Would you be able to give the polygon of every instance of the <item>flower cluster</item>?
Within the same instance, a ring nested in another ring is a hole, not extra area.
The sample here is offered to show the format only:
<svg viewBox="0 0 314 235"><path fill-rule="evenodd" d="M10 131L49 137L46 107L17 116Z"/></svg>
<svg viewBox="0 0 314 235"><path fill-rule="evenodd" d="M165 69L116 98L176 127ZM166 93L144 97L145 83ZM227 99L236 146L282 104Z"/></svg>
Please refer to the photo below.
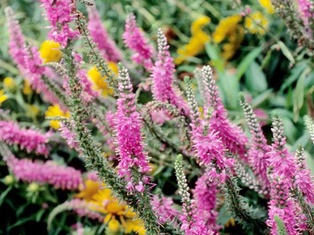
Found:
<svg viewBox="0 0 314 235"><path fill-rule="evenodd" d="M10 145L16 144L20 146L21 149L25 149L28 152L34 151L37 154L41 154L47 156L48 156L49 152L47 144L51 135L50 131L49 133L43 134L38 131L31 129L24 129L20 127L17 123L10 121L0 121L0 140Z"/></svg>

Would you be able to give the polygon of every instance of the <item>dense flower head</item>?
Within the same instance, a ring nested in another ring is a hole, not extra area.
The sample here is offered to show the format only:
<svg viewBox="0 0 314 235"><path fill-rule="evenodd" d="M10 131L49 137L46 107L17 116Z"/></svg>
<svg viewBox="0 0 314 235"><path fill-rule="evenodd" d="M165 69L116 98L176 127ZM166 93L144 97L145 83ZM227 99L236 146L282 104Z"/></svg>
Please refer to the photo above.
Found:
<svg viewBox="0 0 314 235"><path fill-rule="evenodd" d="M174 204L172 199L170 198L165 197L159 198L158 196L154 195L151 202L152 207L156 214L160 223L170 222L173 224L177 224L177 220L179 217L179 211L176 210L172 207L173 205Z"/></svg>
<svg viewBox="0 0 314 235"><path fill-rule="evenodd" d="M108 61L114 62L116 63L120 61L121 61L122 57L121 53L117 47L115 43L110 37L108 33L102 23L98 12L95 6L91 6L87 8L88 10L88 14L89 18L88 23L88 28L90 35L97 46L103 57Z"/></svg>
<svg viewBox="0 0 314 235"><path fill-rule="evenodd" d="M153 83L152 90L155 99L162 102L168 102L171 104L175 105L178 109L183 111L185 115L189 115L189 111L187 105L183 99L176 91L174 84L174 72L175 68L172 57L170 55L165 35L162 32L160 28L158 31L158 59L155 64L152 70L152 75L151 75Z"/></svg>
<svg viewBox="0 0 314 235"><path fill-rule="evenodd" d="M41 78L43 76L50 76L52 71L48 68L42 66L42 60L40 57L38 50L35 46L32 47L28 47L27 53L25 59L25 64L26 74L33 89L37 91L39 93L43 95L44 99L50 102L51 103L59 103L59 100L55 95L44 82Z"/></svg>
<svg viewBox="0 0 314 235"><path fill-rule="evenodd" d="M152 63L152 59L154 52L154 50L152 46L148 44L148 42L143 33L137 26L136 23L136 19L134 15L135 14L129 14L127 17L125 27L125 31L123 35L124 42L131 50L135 52L135 54L133 54L132 59L133 60L137 63L144 66L147 70L151 70L153 65Z"/></svg>
<svg viewBox="0 0 314 235"><path fill-rule="evenodd" d="M25 149L28 152L34 151L37 154L41 154L47 156L48 156L49 152L47 143L51 135L49 132L45 134L43 134L38 131L31 129L25 129L21 128L18 124L12 121L0 121L0 140L5 142L7 144L11 145L15 144L19 145L21 149Z"/></svg>
<svg viewBox="0 0 314 235"><path fill-rule="evenodd" d="M271 235L279 235L278 230L277 224L275 218L276 216L280 218L284 223L287 234L295 235L299 234L297 230L298 226L298 217L296 213L296 205L289 191L289 183L287 183L284 177L276 174L272 174L270 179L271 183L271 187L270 196L268 216L269 218L266 223L271 229Z"/></svg>
<svg viewBox="0 0 314 235"><path fill-rule="evenodd" d="M269 186L269 181L267 175L267 170L269 165L268 158L269 158L268 154L271 150L271 147L267 143L267 141L264 135L260 124L258 121L256 116L251 107L247 102L243 94L240 97L240 105L242 106L246 120L248 126L251 134L251 141L252 141L250 149L248 151L248 160L250 165L253 169L256 175L261 182L263 182L264 186Z"/></svg>
<svg viewBox="0 0 314 235"><path fill-rule="evenodd" d="M294 178L294 188L298 188L303 194L305 198L306 201L314 206L314 183L312 179L311 178L310 170L306 168L306 165L304 153L304 150L305 149L301 148L296 151L295 156L297 160L297 165L298 171Z"/></svg>
<svg viewBox="0 0 314 235"><path fill-rule="evenodd" d="M210 120L210 124L211 130L218 133L218 136L221 140L225 146L227 150L234 154L239 154L242 159L247 162L245 155L246 151L246 146L248 139L240 128L229 121L227 117L227 112L223 105L218 93L218 89L212 76L212 70L210 66L205 66L202 68L203 82L205 86L206 101L209 106L213 108Z"/></svg>
<svg viewBox="0 0 314 235"><path fill-rule="evenodd" d="M78 189L80 184L82 184L82 177L81 172L71 167L68 167L56 165L56 163L52 161L48 161L44 163L40 162L32 161L28 159L17 159L15 158L8 163L9 167L12 171L16 178L24 181L29 182L46 183L52 185L56 188L60 188L64 190L73 190Z"/></svg>
<svg viewBox="0 0 314 235"><path fill-rule="evenodd" d="M132 171L135 170L141 174L148 172L150 168L148 164L148 159L147 154L144 150L142 139L141 132L142 119L139 113L136 109L135 100L135 94L131 93L132 87L128 73L124 67L119 70L119 86L120 96L117 101L117 110L115 123L116 135L116 139L118 147L117 151L120 160L118 166L118 171L121 176L126 177L129 181L132 177ZM139 181L137 186L140 186L141 179Z"/></svg>
<svg viewBox="0 0 314 235"><path fill-rule="evenodd" d="M60 43L64 47L66 46L69 40L71 40L79 35L77 31L70 28L70 24L74 18L74 14L76 10L75 5L75 1L69 0L59 0L55 1L45 0L39 0L42 4L46 11L47 18L51 25L51 29L49 33L49 38L54 41Z"/></svg>
<svg viewBox="0 0 314 235"><path fill-rule="evenodd" d="M217 195L219 191L218 189L218 185L225 181L224 176L217 173L215 169L213 169L206 172L200 177L198 179L196 183L195 189L193 191L196 209L198 217L202 218L208 229L212 229L218 231L219 227L216 222L218 217L218 212L215 210L217 205Z"/></svg>
<svg viewBox="0 0 314 235"><path fill-rule="evenodd" d="M22 73L25 73L25 58L27 54L27 52L25 46L25 40L22 31L18 22L14 17L14 13L10 7L7 7L5 10L8 27L9 35L10 38L9 43L9 52L14 61L17 65L19 69Z"/></svg>
<svg viewBox="0 0 314 235"><path fill-rule="evenodd" d="M286 143L286 138L284 134L284 130L283 125L281 118L277 115L273 115L273 125L272 129L274 140L274 142L271 147L271 150L268 154L269 160L269 164L273 169L274 172L279 175L284 175L287 179L291 180L296 173L297 172L296 163L296 162L292 154L291 155L285 145ZM292 182L290 182L291 186Z"/></svg>

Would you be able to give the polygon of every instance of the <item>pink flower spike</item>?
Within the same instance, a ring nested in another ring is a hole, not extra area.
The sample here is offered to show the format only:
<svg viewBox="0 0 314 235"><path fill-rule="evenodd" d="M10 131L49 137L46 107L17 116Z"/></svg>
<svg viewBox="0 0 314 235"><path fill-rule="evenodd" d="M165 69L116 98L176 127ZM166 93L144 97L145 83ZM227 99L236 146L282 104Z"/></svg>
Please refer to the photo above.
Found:
<svg viewBox="0 0 314 235"><path fill-rule="evenodd" d="M17 179L29 182L46 183L52 185L56 188L60 188L63 190L73 190L78 189L80 184L82 184L82 177L81 172L71 167L60 166L55 164L53 161L48 161L44 163L40 162L34 162L30 160L26 159L16 159L14 160L11 159L8 163L9 168L11 169Z"/></svg>
<svg viewBox="0 0 314 235"><path fill-rule="evenodd" d="M115 124L117 148L117 153L119 156L118 173L128 181L132 179L133 175L133 171L138 174L143 175L150 170L148 163L148 158L147 154L144 150L142 139L141 132L142 119L139 113L136 109L135 100L135 95L132 91L132 85L129 77L128 72L124 67L119 70L119 86L120 96L117 101L117 110ZM137 185L140 181L145 182L137 178L135 183L131 185Z"/></svg>
<svg viewBox="0 0 314 235"><path fill-rule="evenodd" d="M206 99L206 103L211 106L206 109L212 108L213 110L210 121L210 126L214 131L218 133L219 138L221 139L225 146L227 150L234 154L238 154L243 161L246 162L248 161L245 155L246 153L246 144L248 143L248 139L240 128L229 121L227 117L227 112L223 105L221 100L219 96L218 89L212 76L212 70L210 66L204 66L202 69L203 81L204 86L205 84L205 92L207 100Z"/></svg>
<svg viewBox="0 0 314 235"><path fill-rule="evenodd" d="M153 83L152 90L153 95L156 100L163 102L168 102L174 105L180 110L182 110L185 115L188 116L190 111L187 104L179 93L177 88L174 85L174 76L175 66L169 52L169 46L167 45L167 41L165 36L160 28L158 31L158 59L155 64L152 70L152 75L151 75Z"/></svg>
<svg viewBox="0 0 314 235"><path fill-rule="evenodd" d="M132 56L132 60L136 62L138 64L143 65L145 69L149 71L151 70L153 65L152 63L152 59L154 52L154 50L152 46L148 44L148 41L144 36L143 32L137 27L136 23L136 19L134 15L135 14L129 14L127 17L125 27L125 31L123 35L124 42L131 50L135 52L136 53Z"/></svg>
<svg viewBox="0 0 314 235"><path fill-rule="evenodd" d="M25 46L25 39L19 24L17 20L15 19L13 10L9 7L8 6L5 10L10 40L9 41L9 52L14 61L17 65L19 69L22 73L24 77L26 75L26 71L25 58L27 54L27 52Z"/></svg>
<svg viewBox="0 0 314 235"><path fill-rule="evenodd" d="M91 6L87 8L88 12L89 19L88 24L88 29L93 40L96 44L103 57L108 61L111 61L116 63L122 60L122 56L121 53L117 47L115 43L110 37L102 23L98 12L95 6Z"/></svg>
<svg viewBox="0 0 314 235"><path fill-rule="evenodd" d="M0 121L0 140L10 145L16 144L20 146L21 149L25 149L28 152L34 151L37 154L41 154L46 156L47 157L49 153L48 147L47 144L51 135L51 133L49 132L45 134L41 134L41 133L35 130L29 129L24 129L20 128L18 124L12 121Z"/></svg>
<svg viewBox="0 0 314 235"><path fill-rule="evenodd" d="M49 38L54 41L59 42L64 48L68 43L68 42L78 36L79 32L70 28L70 23L74 20L75 16L73 14L76 10L75 1L69 0L59 0L55 1L47 0L39 0L42 4L46 11L47 18L51 25L51 29L49 33Z"/></svg>
<svg viewBox="0 0 314 235"><path fill-rule="evenodd" d="M173 224L177 225L179 216L179 211L178 211L173 208L172 209L173 204L174 204L172 199L171 198L167 198L165 197L159 198L155 195L154 195L151 202L152 207L154 211L155 211L158 218L158 221L161 223L171 222Z"/></svg>
<svg viewBox="0 0 314 235"><path fill-rule="evenodd" d="M197 216L203 219L205 224L208 229L213 229L214 231L218 231L220 227L217 224L218 212L215 210L217 205L217 195L219 191L218 189L218 185L225 181L223 175L218 174L215 169L213 169L203 174L197 181L195 189L193 191L195 201L196 211Z"/></svg>

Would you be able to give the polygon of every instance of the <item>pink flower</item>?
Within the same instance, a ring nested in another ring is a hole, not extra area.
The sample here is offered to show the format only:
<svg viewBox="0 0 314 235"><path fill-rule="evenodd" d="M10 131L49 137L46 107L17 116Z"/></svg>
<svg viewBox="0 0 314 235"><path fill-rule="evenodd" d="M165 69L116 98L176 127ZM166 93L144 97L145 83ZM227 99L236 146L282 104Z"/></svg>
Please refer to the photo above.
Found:
<svg viewBox="0 0 314 235"><path fill-rule="evenodd" d="M136 109L135 100L135 94L132 93L132 87L128 73L126 69L122 68L119 72L119 86L120 96L117 101L117 110L115 124L117 148L117 153L119 157L118 171L121 176L126 178L129 182L132 179L132 171L140 172L138 173L142 174L148 172L150 168L148 164L148 158L143 146L141 132L142 119L139 113ZM136 183L130 182L133 186L138 184L141 180L136 180ZM144 184L146 182L143 180Z"/></svg>
<svg viewBox="0 0 314 235"><path fill-rule="evenodd" d="M15 20L14 13L10 7L7 7L5 10L8 27L10 41L9 39L9 52L14 61L17 65L19 69L23 74L25 76L26 72L25 59L27 52L25 46L25 39L19 24L17 20Z"/></svg>
<svg viewBox="0 0 314 235"><path fill-rule="evenodd" d="M304 23L305 28L307 32L306 32L309 36L309 37L313 39L312 28L311 30L310 21L311 19L313 23L314 13L314 3L309 0L298 0L299 9L301 17Z"/></svg>
<svg viewBox="0 0 314 235"><path fill-rule="evenodd" d="M79 150L79 146L77 141L76 138L75 133L69 129L69 126L68 126L63 123L61 123L61 128L60 126L59 130L63 139L65 139L68 146L76 150Z"/></svg>
<svg viewBox="0 0 314 235"><path fill-rule="evenodd" d="M158 218L159 223L163 224L167 222L177 225L177 220L179 216L179 212L173 208L172 209L173 204L174 204L172 199L171 198L167 198L165 197L159 198L155 195L154 195L151 202L152 207L156 214Z"/></svg>
<svg viewBox="0 0 314 235"><path fill-rule="evenodd" d="M0 121L0 140L5 142L7 144L11 145L16 144L18 145L22 148L20 149L24 149L28 152L34 151L37 154L42 154L46 156L48 156L49 152L47 144L51 135L51 133L42 134L39 132L35 130L29 129L24 129L20 128L18 124L12 121Z"/></svg>
<svg viewBox="0 0 314 235"><path fill-rule="evenodd" d="M280 176L276 174L272 174L271 179L270 178L271 184L270 197L271 199L269 203L269 209L268 214L269 218L266 222L271 229L271 235L279 235L276 221L274 217L278 217L284 223L287 234L291 235L295 235L300 234L298 231L298 225L299 219L297 212L298 208L289 191L289 182L283 177L285 176Z"/></svg>
<svg viewBox="0 0 314 235"><path fill-rule="evenodd" d="M152 59L154 52L154 50L152 46L148 44L147 40L144 36L142 31L141 33L140 29L136 26L136 20L134 15L132 14L131 14L127 16L125 27L125 31L123 35L124 42L131 50L135 52L135 54L133 54L132 59L134 61L138 64L142 65L149 71L151 70L153 65L152 63Z"/></svg>
<svg viewBox="0 0 314 235"><path fill-rule="evenodd" d="M212 229L216 231L220 228L216 223L218 216L218 212L215 210L217 205L217 195L219 191L218 189L218 185L225 181L224 176L217 173L215 169L213 169L207 172L206 172L197 180L195 188L193 191L196 209L197 216L203 220L205 224L208 229Z"/></svg>
<svg viewBox="0 0 314 235"><path fill-rule="evenodd" d="M87 7L88 11L89 20L88 23L88 29L93 40L96 44L103 57L108 61L111 61L116 63L120 61L121 61L122 57L121 53L118 49L114 41L111 39L102 23L98 12L95 6Z"/></svg>
<svg viewBox="0 0 314 235"><path fill-rule="evenodd" d="M53 161L48 161L44 163L38 161L36 162L26 159L17 159L16 158L8 160L8 165L18 180L22 180L27 182L31 182L46 183L52 185L56 188L60 188L63 190L73 190L78 189L79 185L82 184L82 177L81 172L71 167L60 166L55 164Z"/></svg>
<svg viewBox="0 0 314 235"><path fill-rule="evenodd" d="M48 0L39 0L42 4L46 11L47 18L51 25L50 27L51 29L49 33L49 38L54 41L58 42L65 47L69 41L73 39L79 35L79 32L70 28L70 24L75 17L73 14L76 13L75 1L69 0L58 0L54 1Z"/></svg>
<svg viewBox="0 0 314 235"><path fill-rule="evenodd" d="M246 150L246 144L248 143L248 139L240 128L229 121L227 117L227 112L223 105L221 100L219 96L218 89L212 76L212 70L210 66L205 66L202 68L203 82L205 86L206 101L208 106L210 106L206 108L212 107L213 111L211 115L210 122L210 129L216 132L228 151L234 154L238 154L246 163L247 161L245 156Z"/></svg>
<svg viewBox="0 0 314 235"><path fill-rule="evenodd" d="M153 95L156 100L163 102L168 102L174 105L180 110L187 116L189 115L189 110L187 105L183 98L178 94L177 89L174 85L174 74L175 68L172 57L170 55L165 35L162 32L160 28L158 31L158 59L152 69L152 75L151 75L153 83L152 90Z"/></svg>
<svg viewBox="0 0 314 235"><path fill-rule="evenodd" d="M92 89L92 84L90 80L88 79L87 75L86 70L79 68L77 74L78 78L80 81L82 88L83 92L82 93L82 97L84 101L84 102L88 103L92 101L93 99L98 97L99 95L97 92Z"/></svg>
<svg viewBox="0 0 314 235"><path fill-rule="evenodd" d="M33 89L34 89L43 96L46 101L48 101L53 104L60 103L59 99L54 94L41 78L43 76L51 76L51 70L47 67L42 66L42 59L41 59L37 48L35 47L29 47L25 59L25 66L28 78Z"/></svg>
<svg viewBox="0 0 314 235"><path fill-rule="evenodd" d="M87 217L91 219L98 220L99 222L103 222L104 220L104 216L97 212L92 210L93 208L97 208L96 207L93 203L89 202L84 201L86 200L75 199L70 200L72 201L68 201L63 204L67 205L70 209L71 208L81 217Z"/></svg>

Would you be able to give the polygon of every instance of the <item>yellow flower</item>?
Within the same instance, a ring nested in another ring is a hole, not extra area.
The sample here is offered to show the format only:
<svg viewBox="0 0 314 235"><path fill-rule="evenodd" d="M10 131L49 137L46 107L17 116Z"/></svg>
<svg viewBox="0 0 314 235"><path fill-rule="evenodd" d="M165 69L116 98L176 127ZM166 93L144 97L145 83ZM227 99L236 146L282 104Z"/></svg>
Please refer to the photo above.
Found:
<svg viewBox="0 0 314 235"><path fill-rule="evenodd" d="M244 37L244 30L239 24L242 19L243 18L239 15L232 15L221 20L215 30L213 34L213 41L218 44L224 41L225 40L227 40L222 47L223 51L222 52L222 57L227 60L231 58L235 53L238 48L242 42Z"/></svg>
<svg viewBox="0 0 314 235"><path fill-rule="evenodd" d="M233 34L234 34L235 31L238 25L242 18L240 15L232 15L221 20L215 30L213 34L213 41L218 44L219 43L220 43L226 38Z"/></svg>
<svg viewBox="0 0 314 235"><path fill-rule="evenodd" d="M185 45L177 50L178 56L174 61L176 64L180 64L185 60L190 57L192 57L200 53L204 50L205 46L206 43L210 41L210 36L203 31L203 27L208 24L210 23L210 18L206 16L201 16L201 17L197 19L192 23L191 28L191 32L192 36L188 44Z"/></svg>
<svg viewBox="0 0 314 235"><path fill-rule="evenodd" d="M96 67L92 67L88 72L88 77L92 80L94 84L93 89L101 92L104 97L115 94L114 93L114 90L110 87L108 85L106 81L105 82L106 76L101 77L101 74ZM116 64L112 62L110 62L109 61L108 66L114 73L118 74L118 68Z"/></svg>
<svg viewBox="0 0 314 235"><path fill-rule="evenodd" d="M245 28L252 34L258 34L263 35L265 34L265 30L268 26L268 21L263 15L261 12L257 11L257 12L252 13L248 16L245 19Z"/></svg>
<svg viewBox="0 0 314 235"><path fill-rule="evenodd" d="M267 12L267 13L272 14L275 12L274 9L273 4L272 6L271 0L259 0L261 6L264 7Z"/></svg>
<svg viewBox="0 0 314 235"><path fill-rule="evenodd" d="M96 196L97 192L101 189L101 183L99 183L99 182L87 179L84 183L85 184L83 189L79 192L81 193L76 194L75 197L83 199L87 201L92 201L95 194Z"/></svg>
<svg viewBox="0 0 314 235"><path fill-rule="evenodd" d="M108 228L111 233L116 233L118 232L120 227L120 222L119 224L118 220L114 219L111 219L108 224Z"/></svg>
<svg viewBox="0 0 314 235"><path fill-rule="evenodd" d="M24 85L23 90L22 90L25 95L29 95L32 94L32 90L30 84L26 79L24 82Z"/></svg>
<svg viewBox="0 0 314 235"><path fill-rule="evenodd" d="M45 114L46 117L54 117L59 116L63 117L68 118L70 117L70 113L68 111L66 112L62 111L59 106L60 105L52 105L54 106L49 106ZM50 121L50 126L55 129L59 129L60 128L60 124L59 121L55 120L51 120L53 121Z"/></svg>
<svg viewBox="0 0 314 235"><path fill-rule="evenodd" d="M12 91L13 90L16 88L16 83L12 77L7 77L5 78L4 79L3 84L5 88Z"/></svg>
<svg viewBox="0 0 314 235"><path fill-rule="evenodd" d="M0 105L6 100L8 99L6 95L5 95L3 90L0 90Z"/></svg>
<svg viewBox="0 0 314 235"><path fill-rule="evenodd" d="M51 40L46 40L41 44L40 51L40 55L43 60L43 63L56 62L57 62L61 59L62 55L62 53L60 49L61 47L59 43Z"/></svg>

